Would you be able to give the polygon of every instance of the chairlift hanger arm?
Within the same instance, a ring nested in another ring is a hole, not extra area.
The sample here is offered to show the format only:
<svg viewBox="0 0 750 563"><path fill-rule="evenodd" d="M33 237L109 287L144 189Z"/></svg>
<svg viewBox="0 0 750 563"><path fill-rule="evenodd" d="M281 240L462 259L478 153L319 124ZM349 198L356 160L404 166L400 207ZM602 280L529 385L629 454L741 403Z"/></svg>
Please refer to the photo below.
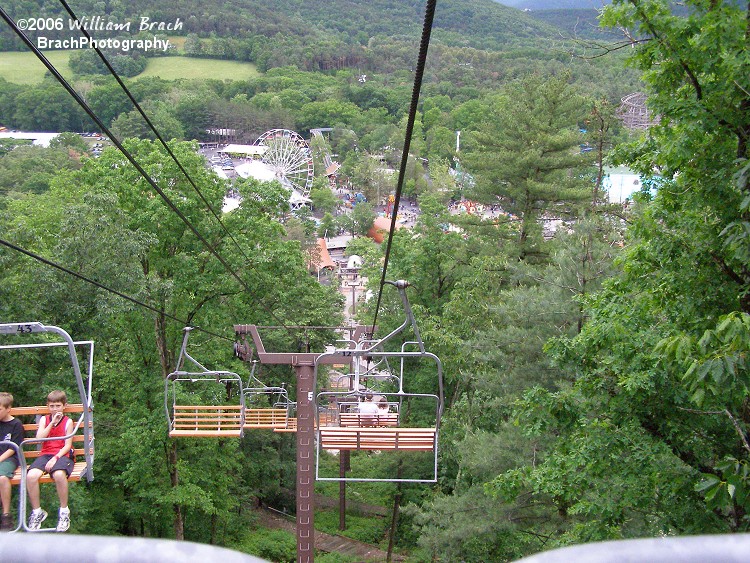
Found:
<svg viewBox="0 0 750 563"><path fill-rule="evenodd" d="M184 327L183 330L184 334L180 352L178 358L175 371L179 371L183 365L186 357L190 361L204 372L210 371L196 360L189 355L187 351L187 345L189 337L190 332L198 327Z"/></svg>
<svg viewBox="0 0 750 563"><path fill-rule="evenodd" d="M333 363L329 360L336 355L342 355L345 357L355 357L374 356L385 357L388 353L376 351L378 348L382 348L383 344L395 336L403 332L407 327L411 325L416 339L415 343L419 346L421 355L430 355L425 350L418 327L411 308L405 291L409 284L406 280L398 280L394 282L388 281L384 283L395 286L398 290L401 296L405 314L405 318L402 324L387 335L382 338L375 341L367 340L363 340L351 350L336 350L320 354L315 361L316 366L321 363ZM373 342L368 348L363 344Z"/></svg>
<svg viewBox="0 0 750 563"><path fill-rule="evenodd" d="M406 289L410 284L405 280L398 280L396 281L386 281L383 283L395 286L400 294L405 314L405 318L402 324L387 335L377 341L369 348L362 350L368 352L372 351L379 346L381 346L395 336L401 333L409 326L411 326L421 351L424 351L424 345L406 293Z"/></svg>
<svg viewBox="0 0 750 563"><path fill-rule="evenodd" d="M88 390L85 388L76 351L76 342L74 342L68 332L59 327L51 325L45 325L40 322L27 322L23 323L6 323L0 324L0 334L5 334L9 335L14 334L23 335L33 333L53 333L60 337L64 342L58 345L67 346L79 393L82 403L91 407L91 383L93 367L93 342L90 342L90 351L88 381ZM47 343L39 343L39 347L47 346Z"/></svg>
<svg viewBox="0 0 750 563"><path fill-rule="evenodd" d="M248 389L254 384L260 387L264 387L264 384L255 376L255 372L258 364L258 360L251 359L253 354L252 349L248 346L244 348L244 352L249 354L249 356L243 355L238 356L244 361L251 361L252 365L245 388Z"/></svg>

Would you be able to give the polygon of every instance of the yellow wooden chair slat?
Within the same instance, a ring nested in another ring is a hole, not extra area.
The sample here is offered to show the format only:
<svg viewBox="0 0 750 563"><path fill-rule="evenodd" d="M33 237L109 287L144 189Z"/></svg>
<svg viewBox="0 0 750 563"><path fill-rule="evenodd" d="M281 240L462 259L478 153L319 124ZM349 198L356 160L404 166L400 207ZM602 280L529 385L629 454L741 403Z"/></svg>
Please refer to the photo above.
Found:
<svg viewBox="0 0 750 563"><path fill-rule="evenodd" d="M433 451L435 447L436 428L405 428L383 427L325 427L320 429L320 436L321 448L337 450L400 450Z"/></svg>
<svg viewBox="0 0 750 563"><path fill-rule="evenodd" d="M169 432L169 437L239 437L242 433L242 405L174 405L172 427Z"/></svg>

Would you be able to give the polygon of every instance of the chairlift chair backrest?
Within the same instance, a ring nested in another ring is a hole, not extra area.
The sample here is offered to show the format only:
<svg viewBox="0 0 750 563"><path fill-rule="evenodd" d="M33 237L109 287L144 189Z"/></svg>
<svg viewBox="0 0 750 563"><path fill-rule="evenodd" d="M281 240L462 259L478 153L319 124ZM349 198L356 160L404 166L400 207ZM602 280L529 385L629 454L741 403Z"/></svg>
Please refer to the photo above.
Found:
<svg viewBox="0 0 750 563"><path fill-rule="evenodd" d="M294 417L292 410L294 403L289 399L288 392L285 386L267 386L255 374L258 360L253 360L253 365L245 389L245 402L246 406L245 423L245 429L271 429L275 431L295 431L297 425L289 422ZM263 406L253 404L256 398L265 398Z"/></svg>

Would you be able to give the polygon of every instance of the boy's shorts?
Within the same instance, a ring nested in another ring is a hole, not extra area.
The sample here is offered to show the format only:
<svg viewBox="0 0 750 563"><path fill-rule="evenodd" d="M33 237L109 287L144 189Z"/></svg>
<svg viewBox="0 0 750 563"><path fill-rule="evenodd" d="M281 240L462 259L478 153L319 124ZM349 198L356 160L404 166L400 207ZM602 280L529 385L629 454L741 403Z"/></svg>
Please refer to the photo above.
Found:
<svg viewBox="0 0 750 563"><path fill-rule="evenodd" d="M12 477L18 465L16 458L14 456L1 462L0 463L0 476L4 476L10 478Z"/></svg>
<svg viewBox="0 0 750 563"><path fill-rule="evenodd" d="M49 473L50 475L58 470L64 470L69 478L74 468L74 461L68 456L59 458ZM54 457L53 455L42 455L35 459L35 460L28 469L38 468L43 472L46 472L45 467L48 461Z"/></svg>

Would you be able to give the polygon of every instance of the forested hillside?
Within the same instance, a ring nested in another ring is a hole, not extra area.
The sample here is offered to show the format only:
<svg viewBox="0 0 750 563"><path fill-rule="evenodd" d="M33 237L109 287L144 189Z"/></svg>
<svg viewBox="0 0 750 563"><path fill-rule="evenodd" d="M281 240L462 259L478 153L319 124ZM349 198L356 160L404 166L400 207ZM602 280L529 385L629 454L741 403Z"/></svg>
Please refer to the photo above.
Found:
<svg viewBox="0 0 750 563"><path fill-rule="evenodd" d="M328 42L352 45L365 44L368 38L378 36L418 38L421 31L421 18L425 5L423 1L376 0L364 3L351 0L309 0L275 0L271 2L194 2L187 0L157 4L140 1L103 4L86 0L70 4L74 11L82 15L110 16L114 21L132 19L147 15L154 21L174 21L178 18L185 23L184 33L195 33L201 36L215 35L253 41L261 37L311 45ZM487 0L468 0L464 2L449 0L442 4L436 14L435 32L463 45L492 50L505 50L516 45L530 45L529 39L550 38L553 28L538 24L521 12ZM12 0L5 9L14 18L61 15L65 13L59 4L42 0ZM12 34L4 29L1 37L12 38Z"/></svg>
<svg viewBox="0 0 750 563"><path fill-rule="evenodd" d="M314 519L318 529L367 541L411 561L508 561L551 548L604 540L746 532L750 507L750 402L750 190L749 186L750 84L746 10L731 2L689 2L689 15L673 14L667 1L615 2L602 13L602 21L644 41L585 48L586 57L575 57L553 29L492 1L440 2L401 188L419 211L412 225L394 232L387 278L409 280L409 296L427 349L442 358L445 404L439 435L437 483L347 483L347 497L370 510L349 510L341 533L337 510L321 506ZM76 339L96 341L93 391L96 434L95 481L89 486L71 485L71 529L73 533L174 538L227 546L280 562L296 560L294 538L259 527L255 505L294 511L295 435L254 429L241 438L170 439L164 406L165 380L175 365L185 324L198 327L191 336L196 358L210 369L235 371L249 381L251 367L234 356L234 324L282 326L271 342L275 349L302 352L322 347L322 336L295 326L337 326L346 303L335 285L321 284L310 257L317 238L340 232L353 237L345 252L360 255L372 297L378 296L386 249L365 236L396 183L411 97L423 2L288 1L154 6L113 2L72 6L80 15L104 11L123 19L147 10L152 18L189 20L183 50L194 56L243 60L257 64L258 76L245 80L126 78L125 83L181 164L174 161L117 83L83 53L71 58L72 85L142 168L143 175L112 145L93 155L89 139L73 133L94 129L89 118L51 77L29 87L0 80L0 124L17 129L68 131L45 148L9 141L0 142L0 322L41 321L63 327ZM295 129L305 137L321 126L332 130L312 142L314 211L290 211L287 192L278 181L224 180L212 172L193 140L251 142L269 128ZM0 352L0 385L22 405L39 404L54 387L77 396L61 355ZM351 454L352 471L396 476L430 466L424 459L359 451ZM617 102L635 89L643 90L658 122L647 131L626 131L616 113ZM605 165L626 165L638 172L640 188L627 202L610 202L604 181ZM404 319L399 296L386 290L377 317L378 335L386 334ZM287 366L261 366L254 377L295 397L297 380ZM323 173L325 155L337 155L339 186L363 197L349 210ZM435 393L435 374L415 368L406 379L409 393ZM436 420L434 409L416 408L399 413L404 424L425 426ZM223 385L187 398L238 403L232 387ZM315 490L337 507L339 484L318 482ZM375 300L356 302L357 319L374 322ZM216 217L229 190L243 196L239 208ZM38 4L14 2L14 18L42 12ZM42 485L42 506L57 508L54 486ZM320 461L328 471L339 471L339 458L324 452ZM316 554L323 563L348 561L340 554Z"/></svg>
<svg viewBox="0 0 750 563"><path fill-rule="evenodd" d="M611 2L600 0L502 0L504 1L495 0L504 5L522 10L540 11L581 10L589 9L590 10L599 10Z"/></svg>
<svg viewBox="0 0 750 563"><path fill-rule="evenodd" d="M269 123L257 115L259 111L272 113L270 121L300 129L341 124L359 131L362 127L352 121L367 116L349 111L355 106L363 111L385 108L389 125L403 117L409 97L421 22L419 2L285 3L250 3L242 6L180 3L168 6L119 5L108 8L113 22L137 21L138 10L146 10L153 21L184 21L184 43L177 53L208 60L216 58L250 62L269 76L249 81L217 82L208 74L205 82L141 80L131 86L136 99L151 104L167 122L170 137L202 140L209 126L226 126L227 115L240 122ZM592 52L562 38L559 30L535 21L520 12L489 1L475 0L471 2L441 3L436 14L436 23L426 65L424 95L445 96L459 104L480 98L507 82L529 73L554 74L565 73L591 96L616 102L623 96L642 87L635 72L625 67L620 51L605 58L592 57ZM83 131L95 128L64 90L51 81L35 86L21 86L0 81L0 123L9 128L56 131ZM70 60L75 82L79 82L108 126L118 117L125 123L131 106L92 49L73 50ZM155 52L105 50L114 69L123 77L139 77ZM12 3L9 11L19 17L32 13L58 15L60 10L53 4ZM72 7L81 19L98 13L99 6L83 2ZM3 28L5 49L19 45L11 30ZM266 125L257 125L242 138L254 140ZM233 108L244 103L243 94L253 107L237 113ZM330 88L336 88L335 100L353 104L344 109L331 99ZM42 32L46 36L71 33L63 30ZM385 127L382 116L369 115ZM109 35L105 32L94 32L95 37ZM356 81L364 73L366 84ZM448 128L461 128L460 121Z"/></svg>
<svg viewBox="0 0 750 563"><path fill-rule="evenodd" d="M196 40L187 46L188 54L252 61L262 69L291 65L306 70L327 70L354 68L369 72L392 72L409 68L413 63L413 54L421 29L421 16L425 2L389 0L370 2L313 0L308 2L280 0L271 3L243 2L176 2L162 5L143 2L108 5L84 0L70 6L79 17L95 15L119 23L134 21L146 13L153 21L174 22L179 20L184 24L178 34L205 40L211 38L201 49ZM442 3L436 12L433 31L434 43L449 48L462 63L472 63L478 73L486 70L477 58L493 60L527 60L536 65L554 52L564 59L574 47L563 40L571 35L566 31L490 0L469 0L461 2L451 0ZM68 16L57 3L41 0L34 2L13 0L5 9L14 18ZM9 28L0 30L0 50L22 49L22 43ZM45 31L44 35L51 38L64 37L70 34L66 27L62 30ZM95 32L96 37L115 36L116 32Z"/></svg>

